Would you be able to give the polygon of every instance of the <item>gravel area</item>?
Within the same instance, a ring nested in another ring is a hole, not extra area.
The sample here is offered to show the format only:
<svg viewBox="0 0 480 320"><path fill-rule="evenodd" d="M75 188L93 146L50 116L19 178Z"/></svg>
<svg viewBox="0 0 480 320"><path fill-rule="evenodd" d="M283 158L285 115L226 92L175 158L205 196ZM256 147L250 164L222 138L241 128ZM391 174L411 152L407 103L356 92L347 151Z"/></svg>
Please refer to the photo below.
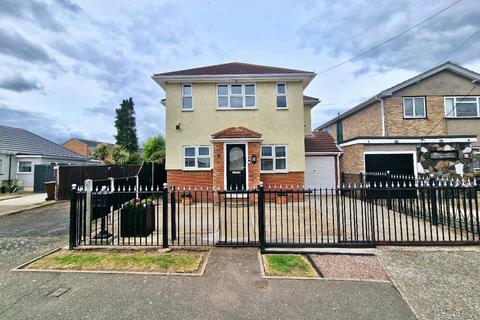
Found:
<svg viewBox="0 0 480 320"><path fill-rule="evenodd" d="M376 256L369 255L326 254L328 255L311 255L316 265L322 273L325 278L353 279L370 280L388 280L388 276L383 270Z"/></svg>
<svg viewBox="0 0 480 320"><path fill-rule="evenodd" d="M480 319L480 247L432 248L406 248L384 247L379 250L380 262L397 288L414 311L419 319Z"/></svg>

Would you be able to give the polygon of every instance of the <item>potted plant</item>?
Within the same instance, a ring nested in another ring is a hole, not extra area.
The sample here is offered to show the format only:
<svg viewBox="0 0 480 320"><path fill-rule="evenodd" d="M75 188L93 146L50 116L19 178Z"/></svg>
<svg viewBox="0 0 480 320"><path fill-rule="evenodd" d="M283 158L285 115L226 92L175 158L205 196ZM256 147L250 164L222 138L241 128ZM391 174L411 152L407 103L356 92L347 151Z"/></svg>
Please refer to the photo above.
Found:
<svg viewBox="0 0 480 320"><path fill-rule="evenodd" d="M276 194L276 204L282 205L287 203L287 193L285 191L281 191L277 193Z"/></svg>
<svg viewBox="0 0 480 320"><path fill-rule="evenodd" d="M188 206L190 206L192 204L193 196L191 192L189 191L184 191L183 193L182 191L181 197L183 205Z"/></svg>
<svg viewBox="0 0 480 320"><path fill-rule="evenodd" d="M153 202L151 199L133 199L123 204L121 211L121 217L120 219L121 235L123 237L148 236L155 230L155 210Z"/></svg>

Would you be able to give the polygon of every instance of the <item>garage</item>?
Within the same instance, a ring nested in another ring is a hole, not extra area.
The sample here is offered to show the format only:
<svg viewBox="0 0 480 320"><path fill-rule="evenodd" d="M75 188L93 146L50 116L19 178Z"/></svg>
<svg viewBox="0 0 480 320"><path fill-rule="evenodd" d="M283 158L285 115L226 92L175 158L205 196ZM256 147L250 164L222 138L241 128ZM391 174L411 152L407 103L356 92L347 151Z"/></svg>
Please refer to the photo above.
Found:
<svg viewBox="0 0 480 320"><path fill-rule="evenodd" d="M335 157L331 156L309 156L305 158L305 188L334 188L336 185L336 172Z"/></svg>
<svg viewBox="0 0 480 320"><path fill-rule="evenodd" d="M310 136L305 136L305 171L304 180L305 188L335 188L338 180L338 164L337 166L338 157L341 153L332 136L327 132L315 132Z"/></svg>
<svg viewBox="0 0 480 320"><path fill-rule="evenodd" d="M401 153L390 154L386 153L381 153L369 154L365 153L365 170L367 173L372 172L384 172L388 171L392 174L398 174L414 176L414 155L406 153L405 154Z"/></svg>

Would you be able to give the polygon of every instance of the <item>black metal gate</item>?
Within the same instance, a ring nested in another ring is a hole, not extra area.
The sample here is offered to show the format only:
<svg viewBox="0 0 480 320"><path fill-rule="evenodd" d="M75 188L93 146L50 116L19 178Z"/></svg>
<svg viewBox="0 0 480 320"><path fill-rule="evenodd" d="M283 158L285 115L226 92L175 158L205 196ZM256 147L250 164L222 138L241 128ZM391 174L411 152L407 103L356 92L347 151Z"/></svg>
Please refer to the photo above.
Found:
<svg viewBox="0 0 480 320"><path fill-rule="evenodd" d="M43 164L41 165L35 165L34 168L34 192L45 192L44 183L49 181L53 181L54 179L54 174L53 170L54 166L50 165Z"/></svg>

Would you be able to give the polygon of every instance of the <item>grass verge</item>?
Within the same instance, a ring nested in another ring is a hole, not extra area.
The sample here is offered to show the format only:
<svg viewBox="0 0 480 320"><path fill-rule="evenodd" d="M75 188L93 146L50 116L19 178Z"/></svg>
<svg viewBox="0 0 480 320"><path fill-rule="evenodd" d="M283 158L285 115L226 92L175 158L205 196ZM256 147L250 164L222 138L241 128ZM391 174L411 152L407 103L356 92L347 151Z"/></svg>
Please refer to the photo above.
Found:
<svg viewBox="0 0 480 320"><path fill-rule="evenodd" d="M92 250L77 250L73 251L65 250L60 250L33 262L23 268L26 269L57 270L78 270L101 271L150 272L171 273L192 273L198 271L206 254L206 251L173 250L169 252L160 252L153 250L107 250L96 249Z"/></svg>
<svg viewBox="0 0 480 320"><path fill-rule="evenodd" d="M269 276L276 276L299 277L318 277L318 275L307 259L303 255L293 254L264 254L263 257L266 275Z"/></svg>

